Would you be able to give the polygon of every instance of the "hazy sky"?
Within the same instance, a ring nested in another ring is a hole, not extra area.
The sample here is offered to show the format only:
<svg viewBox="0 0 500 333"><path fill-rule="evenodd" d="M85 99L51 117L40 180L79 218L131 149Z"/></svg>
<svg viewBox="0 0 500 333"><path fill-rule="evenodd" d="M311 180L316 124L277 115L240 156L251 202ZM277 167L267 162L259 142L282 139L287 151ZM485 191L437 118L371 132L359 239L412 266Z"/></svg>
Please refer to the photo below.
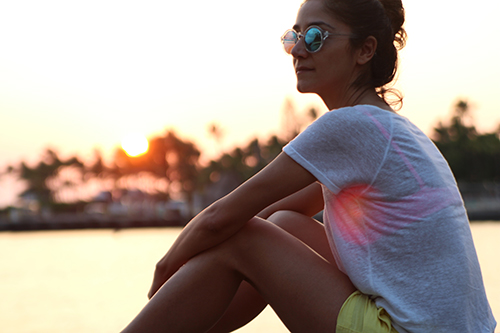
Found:
<svg viewBox="0 0 500 333"><path fill-rule="evenodd" d="M208 1L204 0L179 1L67 0L0 0L0 168L23 160L36 161L45 147L52 147L64 155L91 156L95 147L107 155L129 132L138 132L148 136L165 132L165 128L175 128L179 136L195 140L206 152L214 151L207 130L207 123L216 122L223 128L225 147L246 142L249 138L277 132L280 125L280 112L287 97L293 99L299 112L313 105L326 112L318 97L297 94L291 58L282 49L279 38L285 30L292 26L301 0ZM492 131L500 122L498 97L500 72L499 26L496 22L500 6L498 1L406 0L404 4L407 12L408 42L403 54L398 86L406 96L402 112L428 134L439 119L447 119L453 104L461 97L472 103L477 127L483 131Z"/></svg>

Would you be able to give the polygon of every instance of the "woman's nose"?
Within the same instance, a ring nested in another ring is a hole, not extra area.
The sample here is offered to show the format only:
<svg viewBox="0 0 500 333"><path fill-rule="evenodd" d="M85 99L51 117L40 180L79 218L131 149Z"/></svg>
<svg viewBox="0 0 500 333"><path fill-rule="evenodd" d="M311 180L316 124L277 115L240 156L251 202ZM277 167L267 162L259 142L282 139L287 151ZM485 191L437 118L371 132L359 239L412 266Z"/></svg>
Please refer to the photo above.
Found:
<svg viewBox="0 0 500 333"><path fill-rule="evenodd" d="M306 57L308 54L307 50L306 50L303 38L300 38L292 49L291 51L291 55L295 58Z"/></svg>

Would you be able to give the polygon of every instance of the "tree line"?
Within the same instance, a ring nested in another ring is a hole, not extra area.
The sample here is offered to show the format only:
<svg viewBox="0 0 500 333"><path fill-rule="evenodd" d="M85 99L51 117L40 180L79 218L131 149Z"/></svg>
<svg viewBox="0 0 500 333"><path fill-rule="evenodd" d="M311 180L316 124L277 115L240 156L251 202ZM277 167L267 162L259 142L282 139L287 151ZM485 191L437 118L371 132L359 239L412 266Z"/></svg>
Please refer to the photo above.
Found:
<svg viewBox="0 0 500 333"><path fill-rule="evenodd" d="M295 115L292 105L287 105L285 111L287 126L285 135L281 138L275 134L266 140L254 139L242 147L237 147L202 165L200 161L201 152L195 143L182 138L172 130L149 140L149 149L145 154L135 157L128 156L121 148L117 148L110 165L105 164L101 155L97 153L94 163L87 165L76 156L63 160L55 151L48 149L44 152L40 161L32 167L23 161L4 170L3 174L13 174L27 185L20 197L35 197L40 206L49 208L53 211L75 210L87 203L82 201L67 203L58 194L64 189L80 186L92 180L113 182L117 188L121 179L133 175L140 175L162 181L163 186L157 187L151 195L159 200L167 200L175 193L182 196L187 203L192 206L194 196L199 193L207 199L206 204L226 194L260 170L280 153L283 146L303 128L317 117L316 109L309 109L302 118ZM441 122L437 124L431 137L446 159L459 182L500 182L500 127L496 132L480 134L469 120L470 107L466 101L459 101L455 106L453 113L447 124ZM220 132L215 125L211 125L210 131L215 139L220 139ZM73 176L64 178L63 173L69 170Z"/></svg>
<svg viewBox="0 0 500 333"><path fill-rule="evenodd" d="M500 182L500 123L497 127L496 132L480 134L474 126L470 112L470 106L468 102L461 100L456 103L454 110L448 125L444 125L441 121L434 129L433 139L436 145L447 160L458 182Z"/></svg>

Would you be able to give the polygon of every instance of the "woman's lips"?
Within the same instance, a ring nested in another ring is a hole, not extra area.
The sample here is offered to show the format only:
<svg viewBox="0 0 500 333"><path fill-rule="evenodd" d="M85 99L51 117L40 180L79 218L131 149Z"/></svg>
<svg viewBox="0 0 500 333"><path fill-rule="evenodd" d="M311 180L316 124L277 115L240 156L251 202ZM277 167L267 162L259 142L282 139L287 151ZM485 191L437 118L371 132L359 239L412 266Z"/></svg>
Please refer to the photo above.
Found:
<svg viewBox="0 0 500 333"><path fill-rule="evenodd" d="M297 75L298 74L312 71L313 71L313 69L305 66L298 66L295 70Z"/></svg>

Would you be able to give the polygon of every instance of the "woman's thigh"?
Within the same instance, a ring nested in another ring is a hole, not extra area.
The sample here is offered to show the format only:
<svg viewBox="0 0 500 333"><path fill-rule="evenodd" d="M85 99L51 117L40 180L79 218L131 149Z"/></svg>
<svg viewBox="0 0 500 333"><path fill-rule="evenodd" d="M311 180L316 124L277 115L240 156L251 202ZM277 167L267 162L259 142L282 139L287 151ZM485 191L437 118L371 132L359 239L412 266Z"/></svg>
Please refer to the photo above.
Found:
<svg viewBox="0 0 500 333"><path fill-rule="evenodd" d="M335 331L337 316L345 300L356 290L348 277L338 270L335 264L331 264L303 241L279 227L261 219L254 218L236 235L216 249L212 249L220 254L220 250L227 255L231 267L233 267L245 277L272 307L288 328L293 332L312 332Z"/></svg>

